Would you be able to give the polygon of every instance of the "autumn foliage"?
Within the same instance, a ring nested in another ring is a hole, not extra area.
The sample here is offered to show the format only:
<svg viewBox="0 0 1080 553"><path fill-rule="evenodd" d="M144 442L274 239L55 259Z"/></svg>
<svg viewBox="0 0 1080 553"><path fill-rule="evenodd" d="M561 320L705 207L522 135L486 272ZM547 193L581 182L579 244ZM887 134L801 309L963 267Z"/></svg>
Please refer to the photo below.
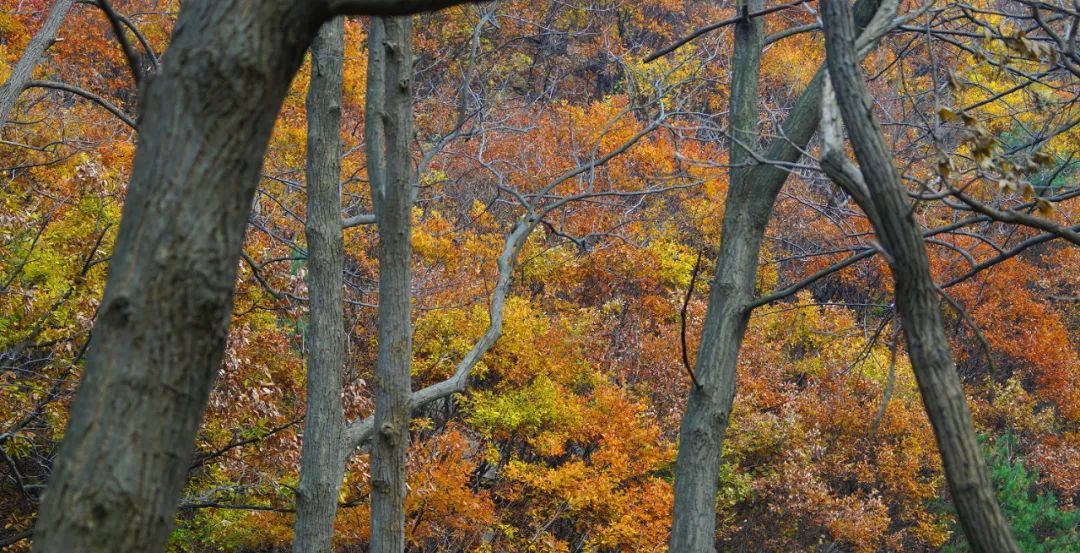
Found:
<svg viewBox="0 0 1080 553"><path fill-rule="evenodd" d="M516 269L502 337L471 374L469 392L428 406L412 423L405 540L412 551L664 551L670 524L676 434L691 381L682 357L693 363L718 242L728 176L723 136L732 35L722 29L649 64L643 58L694 29L734 14L729 4L678 0L544 2L511 0L417 16L415 160L434 152L420 177L414 219L414 390L447 377L488 324L488 302L504 237L522 213L514 195L553 202L575 195L530 236ZM720 475L717 545L727 551L931 551L961 547L933 438L903 346L885 261L870 256L753 312L740 358L739 388ZM98 105L63 91L28 88L0 139L0 540L31 526L66 420L104 284L138 133ZM174 551L279 551L291 544L293 495L298 479L306 339L304 148L306 71L300 71L278 119L246 237L227 353L203 422L171 544ZM935 177L969 181L968 195L1000 207L1029 205L1028 212L1077 228L1078 83L1056 71L1010 20L981 0L971 17L1006 38L990 38L972 21L957 22L934 44L920 33L894 32L864 63L889 118L888 137L913 192ZM1002 461L999 483L1018 478L1063 518L1080 506L1080 249L1050 240L974 274L970 270L1040 233L1030 227L984 222L927 238L935 278L961 310L944 303L950 339L980 433ZM794 167L774 213L761 259L757 290L763 297L873 246L872 230L863 213L810 164ZM77 4L34 78L77 84L134 115L138 101L124 57L99 9ZM378 275L376 228L346 228L346 412L350 419L371 414ZM342 186L343 217L371 212L363 143L366 21L346 24ZM825 53L820 33L810 31L770 44L763 61L762 110L781 114L813 76ZM361 451L348 464L335 530L341 550L362 550L369 536L368 454ZM0 81L5 79L49 7L47 0L0 0ZM157 53L165 52L178 1L116 0ZM972 215L952 202L928 201L919 205L916 219L929 232ZM642 137L610 161L545 192L543 186L582 163L610 152L640 133ZM796 7L768 16L766 31L774 33L816 22L814 12ZM459 123L462 105L468 134L440 145ZM1033 133L1065 128L1030 148ZM1041 71L1043 79L1031 86L1022 75Z"/></svg>

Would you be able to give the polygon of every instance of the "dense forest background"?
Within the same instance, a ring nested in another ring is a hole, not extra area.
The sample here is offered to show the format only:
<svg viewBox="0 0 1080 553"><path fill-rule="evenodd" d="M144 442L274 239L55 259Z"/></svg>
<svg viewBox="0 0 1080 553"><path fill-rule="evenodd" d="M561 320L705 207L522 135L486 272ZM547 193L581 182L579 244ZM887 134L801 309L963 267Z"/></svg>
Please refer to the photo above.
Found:
<svg viewBox="0 0 1080 553"><path fill-rule="evenodd" d="M710 292L732 166L773 162L728 158L733 25L723 25L652 61L651 55L701 27L737 16L733 3L689 0L509 0L455 7L414 17L412 162L418 174L412 216L412 389L446 380L487 330L503 252L524 216L541 212L542 220L522 241L505 300L501 336L470 371L467 391L426 404L410 423L405 536L408 551L653 551L666 549L671 523L676 446ZM1076 236L1080 209L1080 118L1076 5L1023 0L919 3L904 0L899 13L913 16L886 35L861 64L886 138L911 197L942 301L947 334L1000 502L1022 551L1080 551L1080 250L1061 237ZM719 473L716 542L723 551L966 551L897 318L889 263L863 209L821 171L822 142L815 137L797 162L775 164L790 173L771 214L758 262L754 307L738 359L738 386ZM0 545L24 551L66 424L104 287L137 142L138 91L108 16L90 2L77 2L0 133ZM169 546L174 551L285 551L292 542L305 404L305 360L309 357L305 169L309 69L295 77L275 126L244 240L227 349L202 423ZM352 421L372 414L379 303L378 230L365 216L373 212L364 131L370 21L358 18L345 20L341 140L341 197L344 228L345 416ZM780 124L826 58L817 3L797 0L764 14L758 133L783 141ZM333 540L345 551L363 551L370 538L370 455L363 449L347 460ZM156 71L181 1L118 0L111 5L131 26L131 43ZM0 0L0 82L7 79L54 4L45 0ZM939 192L946 180L963 193Z"/></svg>

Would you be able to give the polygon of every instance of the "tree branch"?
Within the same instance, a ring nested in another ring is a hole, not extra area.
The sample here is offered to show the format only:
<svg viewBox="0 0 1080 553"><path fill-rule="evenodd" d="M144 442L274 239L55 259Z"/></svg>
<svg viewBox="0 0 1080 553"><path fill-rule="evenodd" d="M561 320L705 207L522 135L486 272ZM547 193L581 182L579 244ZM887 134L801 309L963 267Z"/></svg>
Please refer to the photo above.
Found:
<svg viewBox="0 0 1080 553"><path fill-rule="evenodd" d="M392 16L400 16L441 10L450 7L471 2L468 0L323 0L323 4L328 11L328 17L343 15Z"/></svg>
<svg viewBox="0 0 1080 553"><path fill-rule="evenodd" d="M26 83L24 88L41 88L65 91L80 96L97 104L107 110L133 129L137 131L137 124L132 118L119 108L104 98L94 93L85 90L76 86L60 82L41 80L34 80Z"/></svg>
<svg viewBox="0 0 1080 553"><path fill-rule="evenodd" d="M13 69L8 79L0 90L0 129L5 125L19 95L27 88L35 69L46 51L55 41L58 32L70 9L74 5L74 0L57 0L52 6L41 27L32 38Z"/></svg>
<svg viewBox="0 0 1080 553"><path fill-rule="evenodd" d="M681 328L680 336L681 340L681 351L683 364L691 380L695 387L702 388L697 379L689 359L688 353L687 336L687 317L688 307L693 294L697 278L701 267L702 253L699 251L696 261L691 274L691 278L682 307L680 316Z"/></svg>
<svg viewBox="0 0 1080 553"><path fill-rule="evenodd" d="M342 228L350 228L364 225L368 225L376 223L376 216L373 214L361 214L345 218L342 222Z"/></svg>
<svg viewBox="0 0 1080 553"><path fill-rule="evenodd" d="M688 35L678 40L674 43L655 52L644 59L644 63L649 63L663 56L672 52L699 37L703 35L726 26L734 24L746 18L753 18L762 16L799 6L811 0L794 0L794 1L730 18L699 28Z"/></svg>
<svg viewBox="0 0 1080 553"><path fill-rule="evenodd" d="M508 297L513 272L517 258L527 238L539 223L539 219L531 217L517 222L505 241L503 251L498 260L499 274L493 295L488 327L480 338L459 362L454 376L413 393L410 399L409 408L411 412L433 401L464 391L469 374L482 357L494 344L501 335L505 304ZM344 446L349 451L361 446L371 437L374 429L374 418L370 416L364 419L355 421L347 426L344 439Z"/></svg>
<svg viewBox="0 0 1080 553"><path fill-rule="evenodd" d="M143 77L144 71L141 65L140 57L135 51L127 37L121 18L113 8L108 0L95 0L95 4L102 10L108 20L126 58L132 75L133 80L137 88L141 82Z"/></svg>

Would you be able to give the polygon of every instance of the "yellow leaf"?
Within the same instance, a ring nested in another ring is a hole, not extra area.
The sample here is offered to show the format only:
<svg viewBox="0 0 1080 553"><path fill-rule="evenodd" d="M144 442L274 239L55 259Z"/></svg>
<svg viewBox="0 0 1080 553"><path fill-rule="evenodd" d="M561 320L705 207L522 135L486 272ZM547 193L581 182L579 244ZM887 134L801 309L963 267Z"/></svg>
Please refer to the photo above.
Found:
<svg viewBox="0 0 1080 553"><path fill-rule="evenodd" d="M1048 218L1053 216L1054 212L1054 208L1053 204L1041 198L1036 201L1036 207L1039 213L1043 216Z"/></svg>

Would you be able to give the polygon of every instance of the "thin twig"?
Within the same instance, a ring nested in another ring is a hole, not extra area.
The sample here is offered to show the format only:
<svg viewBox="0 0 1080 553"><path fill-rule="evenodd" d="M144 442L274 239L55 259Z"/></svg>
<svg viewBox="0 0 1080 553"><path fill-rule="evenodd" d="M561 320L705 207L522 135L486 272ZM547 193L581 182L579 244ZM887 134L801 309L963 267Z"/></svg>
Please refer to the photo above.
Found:
<svg viewBox="0 0 1080 553"><path fill-rule="evenodd" d="M700 269L702 257L702 253L699 251L691 276L690 282L687 291L681 310L681 351L683 364L691 380L695 387L700 389L702 387L696 378L695 373L690 363L688 355L687 336L687 315L688 307L692 297L697 279Z"/></svg>
<svg viewBox="0 0 1080 553"><path fill-rule="evenodd" d="M898 325L894 331L890 347L890 364L885 389L883 393L882 402L873 420L869 433L869 438L874 438L877 433L886 413L887 406L890 401L894 389L895 379L896 363L898 344L898 337L900 328Z"/></svg>
<svg viewBox="0 0 1080 553"><path fill-rule="evenodd" d="M140 84L143 76L143 70L141 66L140 56L136 53L129 40L124 30L124 25L121 18L113 8L108 0L96 0L96 5L103 11L107 18L128 62L129 67L136 87Z"/></svg>
<svg viewBox="0 0 1080 553"><path fill-rule="evenodd" d="M716 29L736 23L746 18L751 18L758 17L798 6L808 2L810 0L795 0L795 1L775 6L750 13L746 13L711 24L700 28L670 45L655 52L644 59L645 64L651 62L679 48L693 40Z"/></svg>
<svg viewBox="0 0 1080 553"><path fill-rule="evenodd" d="M984 334L970 315L960 304L944 291L942 287L935 284L935 288L942 297L953 309L957 311L961 318L973 332L983 351L988 364L988 369L990 374L991 384L989 391L990 399L992 402L994 398L994 387L998 380L997 376L998 372L992 353L990 345Z"/></svg>

